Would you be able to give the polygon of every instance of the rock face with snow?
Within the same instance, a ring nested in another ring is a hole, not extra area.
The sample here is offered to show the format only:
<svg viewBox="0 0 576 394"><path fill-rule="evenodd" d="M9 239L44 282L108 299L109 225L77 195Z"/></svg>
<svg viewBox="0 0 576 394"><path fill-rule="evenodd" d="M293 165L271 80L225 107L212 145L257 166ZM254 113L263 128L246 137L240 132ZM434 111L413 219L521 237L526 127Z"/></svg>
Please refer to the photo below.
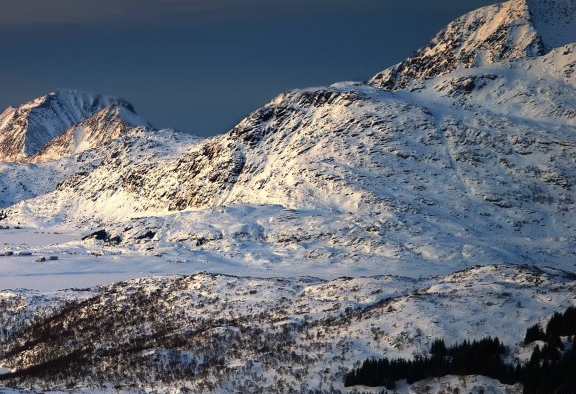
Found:
<svg viewBox="0 0 576 394"><path fill-rule="evenodd" d="M528 58L543 55L555 48L574 42L574 31L576 31L576 4L571 0L513 0L505 3L485 7L465 15L451 23L443 30L426 46L404 61L376 75L370 82L374 86L389 90L404 89L412 80L437 77L458 69L477 67L517 59Z"/></svg>
<svg viewBox="0 0 576 394"><path fill-rule="evenodd" d="M19 161L30 158L37 154L44 149L40 156L45 159L57 159L90 147L90 143L97 143L107 139L116 137L122 128L147 125L144 121L137 117L132 106L126 100L67 89L60 89L55 92L39 98L15 108L8 108L0 116L0 160L7 161ZM50 148L45 146L56 138L60 138ZM59 156L50 155L59 152Z"/></svg>
<svg viewBox="0 0 576 394"><path fill-rule="evenodd" d="M101 146L106 142L127 133L131 129L137 127L150 127L149 124L137 116L129 107L113 104L98 111L89 117L74 125L69 128L61 135L55 138L49 142L32 157L36 161L44 161L67 157L81 153L88 149Z"/></svg>
<svg viewBox="0 0 576 394"><path fill-rule="evenodd" d="M332 265L346 261L348 265L378 273L382 268L400 274L410 267L411 274L465 267L488 262L546 263L570 269L576 250L573 246L576 172L573 165L576 154L576 51L574 45L565 45L542 56L455 71L433 79L412 81L406 90L391 93L366 84L342 83L318 90L301 90L285 93L245 119L229 133L198 142L176 154L162 154L163 145L153 141L161 134L143 134L147 139L118 140L109 144L104 159L90 171L79 171L59 184L56 191L11 207L12 216L24 222L32 214L37 221L49 223L54 214L85 222L117 222L118 234L128 244L145 232L123 230L122 221L138 218L138 227L154 226L142 217L172 214L185 210L212 210L222 206L260 205L260 216L231 208L226 223L238 226L246 222L261 229L261 236L250 238L267 262L280 258L275 251L292 248L294 259ZM205 230L196 229L178 237L179 245L219 255L230 247L240 256L246 241L212 222L213 215L198 213L195 220L206 220L210 241L197 245ZM166 218L147 247L164 248L176 239L167 235L171 219ZM278 206L295 211L274 221Z"/></svg>
<svg viewBox="0 0 576 394"><path fill-rule="evenodd" d="M414 56L374 77L369 83L338 83L325 88L288 91L253 113L226 134L202 140L168 130L154 131L142 126L130 107L114 100L61 92L3 113L0 121L3 160L36 161L24 164L0 163L0 205L7 222L41 227L68 226L87 235L73 247L61 246L69 255L92 249L118 257L128 254L161 259L166 264L189 263L192 271L202 263L219 272L238 265L255 276L316 276L341 279L261 279L205 274L189 277L145 279L88 290L37 296L10 292L0 294L6 328L0 334L0 364L14 373L3 377L15 385L48 388L113 385L165 390L176 387L197 392L338 392L344 373L367 357L425 355L434 336L464 339L468 336L503 335L517 362L527 359L534 345L522 346L520 335L527 327L574 303L576 240L576 4L571 0L513 0L475 11L453 22ZM498 393L521 389L483 381Z"/></svg>

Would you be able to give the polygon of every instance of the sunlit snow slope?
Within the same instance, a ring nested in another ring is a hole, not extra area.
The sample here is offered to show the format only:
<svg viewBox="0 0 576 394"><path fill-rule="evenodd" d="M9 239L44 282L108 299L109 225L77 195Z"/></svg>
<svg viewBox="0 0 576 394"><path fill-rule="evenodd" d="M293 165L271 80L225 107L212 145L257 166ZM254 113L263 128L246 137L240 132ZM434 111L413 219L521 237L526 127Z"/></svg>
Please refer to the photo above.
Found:
<svg viewBox="0 0 576 394"><path fill-rule="evenodd" d="M142 131L139 137L113 140L107 146L103 159L89 171L79 171L59 184L55 191L10 207L10 217L25 224L57 225L62 219L88 229L103 226L128 245L145 242L140 248L168 253L175 242L191 251L232 254L242 260L248 250L269 263L277 261L335 263L376 272L412 273L451 270L471 265L498 262L531 263L573 268L574 255L574 194L576 146L576 49L568 44L543 56L454 71L433 79L411 81L406 90L387 92L366 84L340 83L327 88L286 92L244 120L227 134L202 141L193 140L185 150L172 151L158 139L170 134ZM155 237L138 238L152 228Z"/></svg>
<svg viewBox="0 0 576 394"><path fill-rule="evenodd" d="M369 83L339 83L329 87L285 92L249 116L226 134L201 141L169 130L151 131L124 100L63 89L15 109L6 109L0 120L0 144L4 159L38 163L0 165L0 204L10 214L5 223L20 223L31 226L69 225L87 234L103 227L124 251L193 259L199 254L210 260L259 261L271 269L283 264L335 264L368 272L429 273L495 262L548 264L569 269L574 268L574 225L576 132L576 3L569 0L515 0L476 10L454 21L414 56L374 77Z"/></svg>

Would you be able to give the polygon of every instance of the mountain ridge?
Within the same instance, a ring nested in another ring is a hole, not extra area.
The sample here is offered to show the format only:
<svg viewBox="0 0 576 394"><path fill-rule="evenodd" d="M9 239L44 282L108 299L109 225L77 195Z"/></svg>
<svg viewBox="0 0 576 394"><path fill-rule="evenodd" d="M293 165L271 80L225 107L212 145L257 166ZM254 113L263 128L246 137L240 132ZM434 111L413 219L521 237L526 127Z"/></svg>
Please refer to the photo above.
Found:
<svg viewBox="0 0 576 394"><path fill-rule="evenodd" d="M436 77L458 69L477 67L505 61L541 56L558 47L575 42L574 33L576 29L576 5L570 0L512 0L507 2L481 8L458 18L441 31L425 46L403 61L379 73L370 79L369 83L377 87L388 90L404 89L410 81Z"/></svg>
<svg viewBox="0 0 576 394"><path fill-rule="evenodd" d="M407 260L428 272L426 265L464 268L484 261L533 262L546 259L568 270L576 251L572 246L576 176L571 164L576 156L576 72L576 52L574 43L552 49L541 55L526 52L528 48L543 48L530 18L539 19L532 1L515 0L468 13L436 37L453 40L448 49L463 43L454 34L466 29L472 51L489 44L497 51L509 51L509 59L478 66L453 69L433 78L409 78L404 89L388 91L369 83L338 83L326 88L293 90L282 94L241 121L231 132L203 140L181 138L172 132L132 131L80 156L93 164L66 170L66 175L42 189L50 191L9 207L11 220L32 225L54 226L59 220L88 230L108 221L111 233L126 247L170 249L175 239L166 232L172 219L189 230L179 245L192 253L205 252L221 257L226 244L241 256L244 235L267 261L284 261L272 251L283 250L290 239L299 258L329 265L342 258L354 264L366 263L369 270L377 270L378 261L399 273ZM179 214L211 221L212 211L225 206L238 206L228 211L227 223L247 230L233 233L210 222L195 229L173 218ZM296 212L287 220L274 222L273 217L281 212L277 207ZM156 236L140 243L145 227L157 227ZM557 1L553 12L572 7L570 2ZM504 32L496 41L475 39L490 37L495 30ZM263 218L246 213L261 205ZM524 32L510 42L504 39L511 32ZM338 241L347 237L355 227L356 240ZM292 224L301 229L296 235L289 228ZM181 144L178 150L170 146L175 140ZM481 25L490 16L495 23ZM331 227L329 215L338 218ZM320 227L305 226L307 221Z"/></svg>
<svg viewBox="0 0 576 394"><path fill-rule="evenodd" d="M76 155L84 151L101 145L107 141L114 139L128 132L128 130L139 127L148 128L152 128L149 123L143 120L127 107L115 104L111 104L69 128L62 134L56 137L47 143L36 153L27 160L36 162L56 159Z"/></svg>
<svg viewBox="0 0 576 394"><path fill-rule="evenodd" d="M106 107L115 106L123 109L122 114L127 116L134 124L150 126L140 118L138 121L132 105L123 99L69 89L57 89L56 91L35 99L16 108L9 107L0 116L0 158L4 161L14 161L29 160L35 155L54 139L61 136L71 127L80 123ZM121 115L118 111L115 115Z"/></svg>

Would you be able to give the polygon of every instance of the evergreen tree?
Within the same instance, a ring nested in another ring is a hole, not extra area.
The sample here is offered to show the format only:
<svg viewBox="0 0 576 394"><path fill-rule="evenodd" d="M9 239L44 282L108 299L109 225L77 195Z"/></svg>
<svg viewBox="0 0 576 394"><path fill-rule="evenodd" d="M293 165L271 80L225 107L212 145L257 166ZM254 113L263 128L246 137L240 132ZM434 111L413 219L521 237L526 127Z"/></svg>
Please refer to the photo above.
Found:
<svg viewBox="0 0 576 394"><path fill-rule="evenodd" d="M445 356L447 351L444 340L442 339L437 339L432 343L431 347L430 352L433 356Z"/></svg>
<svg viewBox="0 0 576 394"><path fill-rule="evenodd" d="M528 344L537 340L544 340L545 338L545 334L542 330L539 324L536 324L527 329L524 341L525 344Z"/></svg>
<svg viewBox="0 0 576 394"><path fill-rule="evenodd" d="M361 384L369 386L384 386L390 390L394 389L396 380L404 379L411 383L427 378L444 376L449 374L458 375L478 374L496 379L505 384L513 384L519 382L524 386L523 394L572 394L576 393L576 308L569 307L563 314L555 313L547 323L545 334L537 324L526 330L525 343L541 340L545 342L543 346L535 346L530 359L525 365L508 365L501 361L506 349L499 339L490 337L472 341L468 340L447 348L442 339L433 340L429 357L417 357L413 360L395 359L366 360L360 368L347 374L345 380L346 387ZM561 337L573 336L571 346L564 346Z"/></svg>

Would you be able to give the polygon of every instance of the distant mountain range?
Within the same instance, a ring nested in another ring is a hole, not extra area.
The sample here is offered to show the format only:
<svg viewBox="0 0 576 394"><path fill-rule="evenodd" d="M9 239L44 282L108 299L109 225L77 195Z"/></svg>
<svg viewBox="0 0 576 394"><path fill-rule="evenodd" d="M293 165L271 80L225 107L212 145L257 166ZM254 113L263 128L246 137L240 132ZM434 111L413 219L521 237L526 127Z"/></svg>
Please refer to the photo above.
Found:
<svg viewBox="0 0 576 394"><path fill-rule="evenodd" d="M486 271L478 265L505 271L493 280L517 282L518 275L541 279L552 272L570 282L576 259L576 6L573 0L513 0L469 13L451 23L413 56L377 74L369 82L341 82L325 88L287 91L251 114L226 134L202 139L169 130L154 130L125 100L63 89L16 108L8 108L0 118L0 207L8 216L3 223L37 227L70 226L85 233L84 243L110 252L160 256L168 261L214 260L214 267L233 261L275 275L357 276L395 275L414 279L435 276L427 285L441 292L447 276ZM245 354L251 342L228 320L219 328L211 325L209 336L221 347L231 338L251 361L251 368L228 353L220 360L194 357L197 374L203 359L231 367L218 369L223 375L243 380L260 370L274 382L255 383L255 389L302 392L294 371L271 374L272 369L306 365L304 352L267 365L263 360L273 350ZM310 374L300 371L308 390L330 390L318 383L341 378L349 364L382 351L394 353L418 352L415 339L423 335L406 325L407 341L392 345L391 333L378 336L367 327L345 333L358 339L345 344L335 337L319 351L331 355L326 380L314 381ZM301 329L292 339L300 344L303 335L321 335L307 328L305 318L292 311L264 329L267 336L292 321ZM200 349L174 346L164 349L154 341L148 353L137 353L144 357L183 359ZM207 393L236 389L204 374L201 387L189 382L181 385ZM11 369L26 362L28 349L4 343ZM519 334L552 311L522 312L515 331ZM340 318L313 312L309 321L322 327L326 318L345 319L349 312L337 306ZM112 373L87 355L86 368L107 377ZM133 292L137 298L149 287L173 286L169 279L163 285L147 284ZM359 299L349 313L371 309ZM483 300L489 295L488 285L474 288ZM377 326L387 319L383 312L370 322ZM524 299L500 294L513 300L519 312ZM131 324L138 339L146 329ZM473 335L489 334L488 328L475 328ZM111 345L104 340L95 355ZM99 289L109 297L116 289ZM557 291L568 295L571 284ZM252 317L243 309L238 319ZM464 304L452 313L465 313ZM233 369L235 361L246 370ZM342 359L335 360L342 345ZM56 323L69 324L75 317ZM521 343L511 333L508 339ZM515 313L512 305L505 313Z"/></svg>

